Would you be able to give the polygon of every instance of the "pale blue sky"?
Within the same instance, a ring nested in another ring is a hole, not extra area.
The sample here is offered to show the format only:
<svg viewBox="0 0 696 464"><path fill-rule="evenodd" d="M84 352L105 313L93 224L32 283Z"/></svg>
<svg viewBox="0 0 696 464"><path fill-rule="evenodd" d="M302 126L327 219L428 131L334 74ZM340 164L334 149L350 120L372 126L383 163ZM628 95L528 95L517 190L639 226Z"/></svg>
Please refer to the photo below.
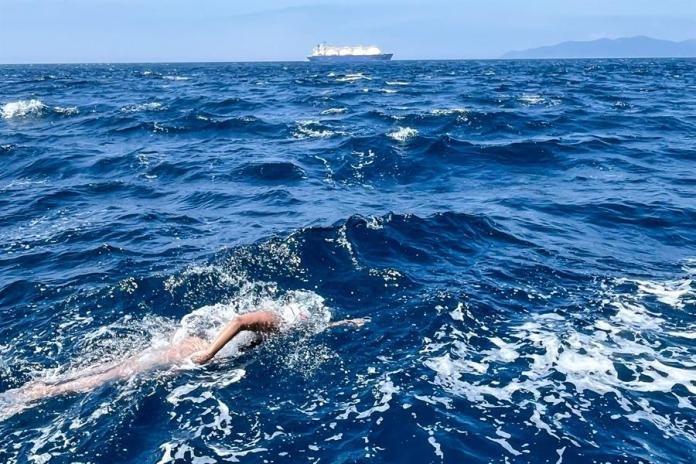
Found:
<svg viewBox="0 0 696 464"><path fill-rule="evenodd" d="M0 63L52 62L105 62L302 60L316 42L323 41L338 44L374 44L402 59L435 58L495 58L507 51L573 40L642 35L673 40L696 38L696 0L441 0L425 1L403 0L354 1L336 0L262 0L244 1L222 0L0 0Z"/></svg>

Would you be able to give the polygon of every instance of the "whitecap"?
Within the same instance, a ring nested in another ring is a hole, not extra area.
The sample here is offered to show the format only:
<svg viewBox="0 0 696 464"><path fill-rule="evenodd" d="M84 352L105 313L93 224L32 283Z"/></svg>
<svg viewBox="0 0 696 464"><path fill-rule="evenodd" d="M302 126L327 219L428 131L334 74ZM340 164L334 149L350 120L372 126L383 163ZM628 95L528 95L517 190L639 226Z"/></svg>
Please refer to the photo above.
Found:
<svg viewBox="0 0 696 464"><path fill-rule="evenodd" d="M31 99L29 100L20 100L4 104L0 109L0 113L4 119L18 118L33 115L40 115L48 108L40 99Z"/></svg>
<svg viewBox="0 0 696 464"><path fill-rule="evenodd" d="M441 109L438 108L430 110L430 114L437 116L449 115L456 114L464 114L468 111L464 108L447 108Z"/></svg>
<svg viewBox="0 0 696 464"><path fill-rule="evenodd" d="M20 118L30 116L40 116L47 112L68 116L79 114L79 109L74 106L61 107L61 106L50 107L38 99L32 99L28 100L21 100L7 103L0 108L0 113L4 119Z"/></svg>
<svg viewBox="0 0 696 464"><path fill-rule="evenodd" d="M163 106L160 102L146 102L148 103L134 104L126 105L119 110L122 112L138 112L155 111L159 111L165 108Z"/></svg>
<svg viewBox="0 0 696 464"><path fill-rule="evenodd" d="M348 108L342 107L338 108L330 108L322 111L321 113L322 115L341 114L346 112Z"/></svg>
<svg viewBox="0 0 696 464"><path fill-rule="evenodd" d="M331 137L337 133L333 131L325 128L317 121L313 120L308 120L304 121L298 121L296 129L293 133L293 137L300 139L309 138L322 138Z"/></svg>
<svg viewBox="0 0 696 464"><path fill-rule="evenodd" d="M336 79L337 82L352 82L362 80L371 80L371 78L362 73L348 73L350 74L345 74L345 75Z"/></svg>
<svg viewBox="0 0 696 464"><path fill-rule="evenodd" d="M524 405L530 415L529 421L541 431L553 436L563 436L567 426L562 423L561 417L589 420L585 413L596 414L591 398L595 395L611 395L620 405L622 413L614 415L631 420L644 420L660 425L666 436L683 436L694 439L693 429L652 407L652 398L635 396L640 393L660 394L676 397L678 408L694 409L693 396L696 392L696 365L688 350L674 344L654 343L654 337L674 336L684 339L694 339L691 329L669 321L664 314L655 314L647 305L653 299L677 309L685 308L694 292L689 279L660 281L618 279L601 286L602 311L595 321L587 323L552 312L538 314L532 319L509 328L502 336L492 333L486 326L456 310L452 310L452 339L443 342L443 336L434 341L427 340L422 353L438 353L424 360L424 364L435 372L435 383L451 394L463 396L481 411L492 411L505 405ZM474 348L481 337L487 337L494 349L483 351ZM546 403L554 405L554 413L547 412ZM537 400L520 403L524 395Z"/></svg>
<svg viewBox="0 0 696 464"><path fill-rule="evenodd" d="M374 230L378 230L383 229L384 220L382 217L376 216L369 216L366 220L366 227L369 229Z"/></svg>
<svg viewBox="0 0 696 464"><path fill-rule="evenodd" d="M405 81L386 81L387 86L388 85L395 86L406 86L410 84L409 82Z"/></svg>
<svg viewBox="0 0 696 464"><path fill-rule="evenodd" d="M408 127L400 127L395 131L391 132L387 134L387 136L399 142L405 142L410 139L414 137L418 134L418 130Z"/></svg>
<svg viewBox="0 0 696 464"><path fill-rule="evenodd" d="M692 279L684 279L682 280L674 280L662 282L642 280L634 280L638 285L640 292L647 295L652 295L660 302L678 309L683 309L686 301L693 299L695 295L693 283Z"/></svg>
<svg viewBox="0 0 696 464"><path fill-rule="evenodd" d="M79 110L78 108L74 106L68 107L63 107L57 106L53 108L54 112L68 116L79 114Z"/></svg>

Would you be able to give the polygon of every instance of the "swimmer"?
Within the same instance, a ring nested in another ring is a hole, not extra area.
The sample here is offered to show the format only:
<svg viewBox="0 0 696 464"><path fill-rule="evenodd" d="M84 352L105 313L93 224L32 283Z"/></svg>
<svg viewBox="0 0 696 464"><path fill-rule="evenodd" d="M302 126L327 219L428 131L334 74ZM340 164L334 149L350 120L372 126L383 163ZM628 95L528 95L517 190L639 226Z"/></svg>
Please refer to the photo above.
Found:
<svg viewBox="0 0 696 464"><path fill-rule="evenodd" d="M252 332L256 337L256 342L263 340L263 336L278 333L309 319L309 315L298 308L286 308L279 314L269 311L256 311L240 315L231 320L211 343L202 338L194 336L187 336L179 340L172 339L165 347L151 347L112 366L103 367L100 372L87 374L77 378L54 384L37 381L30 382L19 388L1 394L6 399L28 403L44 398L74 392L85 392L96 388L109 382L129 378L140 373L172 366L183 363L189 360L197 364L205 364L212 360L221 349L242 331ZM328 328L346 325L357 327L364 325L369 319L358 318L338 321L328 324Z"/></svg>

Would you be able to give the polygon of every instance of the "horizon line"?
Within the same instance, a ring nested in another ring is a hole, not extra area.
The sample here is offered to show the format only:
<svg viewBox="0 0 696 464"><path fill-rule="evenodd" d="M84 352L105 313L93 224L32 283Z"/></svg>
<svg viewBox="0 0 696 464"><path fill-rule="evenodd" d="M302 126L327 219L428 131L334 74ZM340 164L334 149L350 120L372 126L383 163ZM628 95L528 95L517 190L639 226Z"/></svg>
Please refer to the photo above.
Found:
<svg viewBox="0 0 696 464"><path fill-rule="evenodd" d="M160 64L259 64L304 63L319 67L325 67L330 64L337 65L375 64L376 62L367 61L350 63L318 63L306 59L302 60L249 60L227 61L94 61L72 62L68 61L62 62L0 62L0 66L30 66L53 65L137 65ZM378 64L387 66L391 62L432 61L527 61L576 60L643 60L647 59L668 60L676 59L685 60L696 59L696 57L670 56L620 57L606 57L598 56L596 57L549 57L527 58L502 57L472 58L426 58L392 59Z"/></svg>

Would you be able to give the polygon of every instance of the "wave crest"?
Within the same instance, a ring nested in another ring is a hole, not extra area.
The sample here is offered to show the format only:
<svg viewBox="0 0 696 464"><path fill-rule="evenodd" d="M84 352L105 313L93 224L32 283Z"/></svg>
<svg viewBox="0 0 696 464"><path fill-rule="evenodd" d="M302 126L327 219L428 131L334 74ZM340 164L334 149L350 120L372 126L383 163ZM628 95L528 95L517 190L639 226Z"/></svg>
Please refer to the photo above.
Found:
<svg viewBox="0 0 696 464"><path fill-rule="evenodd" d="M410 139L418 135L418 130L408 127L400 127L394 131L387 134L387 136L399 142L405 142Z"/></svg>
<svg viewBox="0 0 696 464"><path fill-rule="evenodd" d="M58 106L50 107L38 99L31 99L29 100L20 100L4 104L0 109L0 114L3 119L9 119L22 118L32 116L41 116L46 113L52 113L67 116L71 116L79 113L79 109L73 106L67 107Z"/></svg>
<svg viewBox="0 0 696 464"><path fill-rule="evenodd" d="M0 109L0 113L4 119L21 118L30 115L41 115L48 107L41 101L37 99L32 99L30 100L21 100L4 104Z"/></svg>

